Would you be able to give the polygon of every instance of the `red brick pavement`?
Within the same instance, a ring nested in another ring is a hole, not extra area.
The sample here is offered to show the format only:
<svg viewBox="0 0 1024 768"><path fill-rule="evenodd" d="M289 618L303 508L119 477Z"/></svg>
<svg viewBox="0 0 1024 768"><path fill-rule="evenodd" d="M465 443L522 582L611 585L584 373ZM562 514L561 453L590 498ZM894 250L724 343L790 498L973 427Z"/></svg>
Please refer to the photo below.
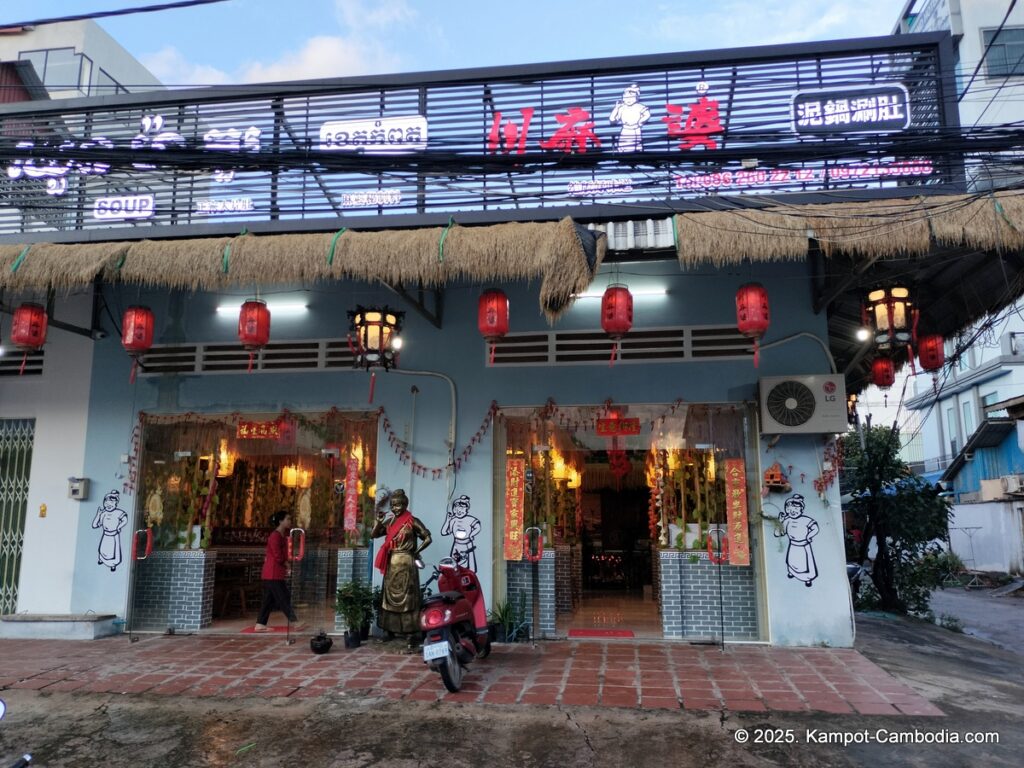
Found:
<svg viewBox="0 0 1024 768"><path fill-rule="evenodd" d="M419 655L398 653L373 641L350 651L338 644L326 655L312 655L304 636L292 646L279 637L159 636L132 643L124 636L94 641L0 640L0 688L212 697L318 697L334 692L409 700L475 702L511 705L584 705L650 709L678 709L752 711L813 711L875 715L943 715L934 705L854 650L773 648L764 646L727 646L725 652L713 647L646 641L565 641L495 646L490 658L471 663L459 693L446 692L438 674L428 670Z"/></svg>

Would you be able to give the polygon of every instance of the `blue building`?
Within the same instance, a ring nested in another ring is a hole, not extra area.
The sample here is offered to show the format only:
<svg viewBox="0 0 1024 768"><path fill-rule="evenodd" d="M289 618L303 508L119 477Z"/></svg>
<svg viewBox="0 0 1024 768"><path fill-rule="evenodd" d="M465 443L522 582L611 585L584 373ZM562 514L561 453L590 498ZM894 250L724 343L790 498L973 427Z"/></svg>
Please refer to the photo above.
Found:
<svg viewBox="0 0 1024 768"><path fill-rule="evenodd" d="M847 424L847 394L865 386L872 349L856 339L865 289L911 275L921 293L922 322L950 334L985 309L928 308L951 276L933 269L932 249L957 249L983 295L994 250L980 246L971 206L991 204L963 197L963 156L942 136L956 129L946 34L545 65L77 100L54 107L0 107L0 124L35 136L34 150L7 161L12 186L0 215L0 287L21 348L0 359L0 441L5 462L3 612L29 617L99 615L138 631L235 631L250 624L268 514L285 507L304 530L294 541L294 591L309 620L334 629L333 590L347 579L378 581L368 531L385 488L407 490L413 512L434 535L426 560L456 555L475 565L488 600L513 603L537 637L559 637L606 609L624 631L678 639L849 647L854 623L845 571L833 436ZM498 287L509 301L511 330L481 338L482 294ZM155 339L131 357L121 342L132 306L150 309ZM753 283L755 302L740 309L758 319L770 303L768 330L737 318L738 291ZM261 318L240 338L239 313L253 302L269 309L269 340ZM6 632L61 633L42 620L0 623ZM33 303L48 310L49 337L32 338ZM999 198L1011 222L1024 210L1016 196Z"/></svg>

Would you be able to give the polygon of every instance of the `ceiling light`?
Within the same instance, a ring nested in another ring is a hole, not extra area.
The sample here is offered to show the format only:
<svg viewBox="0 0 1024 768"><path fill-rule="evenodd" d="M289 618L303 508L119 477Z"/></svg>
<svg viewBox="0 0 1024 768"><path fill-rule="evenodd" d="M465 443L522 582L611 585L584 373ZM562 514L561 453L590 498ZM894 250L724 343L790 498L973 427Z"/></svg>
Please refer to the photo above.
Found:
<svg viewBox="0 0 1024 768"><path fill-rule="evenodd" d="M630 288L630 292L633 297L644 297L663 296L667 294L667 289L663 288L656 288L638 289ZM593 291L587 291L580 294L575 294L574 297L578 299L602 298L604 295L604 291L599 292Z"/></svg>
<svg viewBox="0 0 1024 768"><path fill-rule="evenodd" d="M857 340L862 341L868 341L871 337L871 332L866 328L861 327L855 333Z"/></svg>
<svg viewBox="0 0 1024 768"><path fill-rule="evenodd" d="M270 311L272 316L282 317L283 316L305 314L308 310L308 305L301 302L272 302L267 302L267 307ZM242 302L219 305L216 309L217 315L229 315L233 317L237 317L242 307Z"/></svg>

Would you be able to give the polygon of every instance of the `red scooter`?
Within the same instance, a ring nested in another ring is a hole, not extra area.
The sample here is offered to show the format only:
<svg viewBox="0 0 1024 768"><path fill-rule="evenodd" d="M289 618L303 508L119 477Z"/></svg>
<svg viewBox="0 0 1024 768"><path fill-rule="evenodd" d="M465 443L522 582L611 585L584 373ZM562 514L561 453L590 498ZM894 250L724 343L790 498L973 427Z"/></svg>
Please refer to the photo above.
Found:
<svg viewBox="0 0 1024 768"><path fill-rule="evenodd" d="M491 651L487 627L485 601L475 572L460 565L451 557L440 560L428 584L437 578L439 593L424 598L420 613L420 625L425 634L423 644L423 657L430 669L438 671L447 690L454 692L460 690L465 665L475 658L484 659Z"/></svg>

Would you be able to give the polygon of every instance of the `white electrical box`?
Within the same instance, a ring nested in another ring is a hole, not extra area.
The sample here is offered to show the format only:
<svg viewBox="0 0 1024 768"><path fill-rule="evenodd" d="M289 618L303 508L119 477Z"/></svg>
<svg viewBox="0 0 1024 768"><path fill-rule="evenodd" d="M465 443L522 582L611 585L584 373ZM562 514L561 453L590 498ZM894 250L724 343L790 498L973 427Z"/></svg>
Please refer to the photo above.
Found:
<svg viewBox="0 0 1024 768"><path fill-rule="evenodd" d="M90 486L90 482L88 478L78 478L72 477L68 479L68 494L69 498L79 501L84 501L88 499Z"/></svg>

